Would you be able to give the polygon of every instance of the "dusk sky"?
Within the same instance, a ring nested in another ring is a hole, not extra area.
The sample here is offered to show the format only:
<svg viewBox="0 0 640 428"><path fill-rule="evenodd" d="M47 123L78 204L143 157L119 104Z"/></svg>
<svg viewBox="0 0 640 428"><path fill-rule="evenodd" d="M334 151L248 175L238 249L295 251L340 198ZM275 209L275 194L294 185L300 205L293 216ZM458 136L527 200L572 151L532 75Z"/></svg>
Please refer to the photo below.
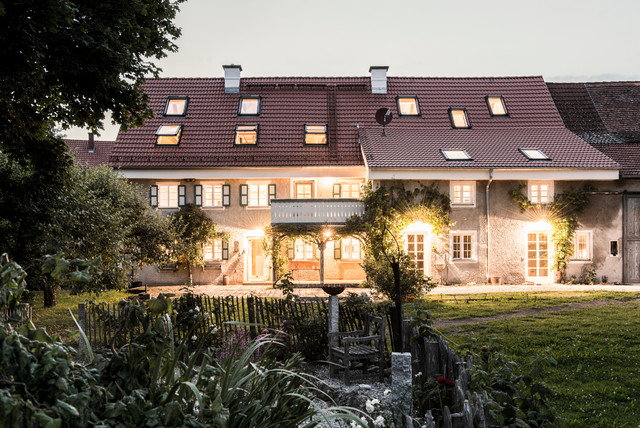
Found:
<svg viewBox="0 0 640 428"><path fill-rule="evenodd" d="M222 64L241 64L243 76L368 76L369 65L389 65L389 76L521 76L542 75L547 82L628 80L640 80L640 26L636 23L640 12L640 4L637 0L579 1L557 0L518 1L436 0L411 1L355 0L330 0L314 3L297 0L245 1L190 0L182 4L176 23L182 28L182 37L176 42L180 49L159 62L162 77L223 77ZM117 127L107 123L99 139L116 139ZM70 138L86 139L87 130L73 129L64 132Z"/></svg>

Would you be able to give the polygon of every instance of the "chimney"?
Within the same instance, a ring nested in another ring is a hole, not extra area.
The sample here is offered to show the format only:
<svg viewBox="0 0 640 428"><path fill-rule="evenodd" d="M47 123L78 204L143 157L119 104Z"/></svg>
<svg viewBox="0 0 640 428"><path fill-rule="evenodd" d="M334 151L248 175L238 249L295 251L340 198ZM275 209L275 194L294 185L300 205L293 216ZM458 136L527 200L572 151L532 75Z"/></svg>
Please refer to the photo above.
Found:
<svg viewBox="0 0 640 428"><path fill-rule="evenodd" d="M89 132L88 137L88 151L89 153L93 153L95 151L95 147L94 134L91 132Z"/></svg>
<svg viewBox="0 0 640 428"><path fill-rule="evenodd" d="M371 88L373 94L387 94L387 76L388 66L371 66L369 70L371 74Z"/></svg>
<svg viewBox="0 0 640 428"><path fill-rule="evenodd" d="M240 65L223 65L224 72L225 76L225 93L240 93L240 73L242 69Z"/></svg>

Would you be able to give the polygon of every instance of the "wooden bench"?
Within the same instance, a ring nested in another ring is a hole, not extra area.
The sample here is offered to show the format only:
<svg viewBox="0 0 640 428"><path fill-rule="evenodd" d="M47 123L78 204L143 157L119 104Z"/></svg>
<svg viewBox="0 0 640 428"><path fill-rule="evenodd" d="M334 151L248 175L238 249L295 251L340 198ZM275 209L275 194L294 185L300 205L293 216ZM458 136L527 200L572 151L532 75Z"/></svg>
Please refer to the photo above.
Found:
<svg viewBox="0 0 640 428"><path fill-rule="evenodd" d="M367 315L364 321L364 325L362 330L347 332L332 332L328 334L329 338L329 348L330 376L335 378L337 370L344 370L344 380L345 384L350 385L350 380L349 376L351 368L356 368L352 364L358 361L362 366L363 375L367 373L368 368L377 364L380 381L384 381L385 358L384 360L386 325L386 318Z"/></svg>

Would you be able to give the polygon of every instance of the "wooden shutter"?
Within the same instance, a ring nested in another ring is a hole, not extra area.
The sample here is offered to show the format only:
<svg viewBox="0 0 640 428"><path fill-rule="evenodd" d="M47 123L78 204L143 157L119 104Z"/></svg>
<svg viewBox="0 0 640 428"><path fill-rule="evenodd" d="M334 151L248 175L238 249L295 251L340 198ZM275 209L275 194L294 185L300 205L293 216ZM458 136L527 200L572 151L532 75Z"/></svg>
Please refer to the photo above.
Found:
<svg viewBox="0 0 640 428"><path fill-rule="evenodd" d="M276 184L269 184L268 187L268 202L270 206L271 204L271 200L276 198Z"/></svg>
<svg viewBox="0 0 640 428"><path fill-rule="evenodd" d="M222 186L222 205L225 206L229 206L230 204L230 184L226 184Z"/></svg>
<svg viewBox="0 0 640 428"><path fill-rule="evenodd" d="M316 244L313 244L313 245L315 249L314 255L316 260L320 259L321 254L320 249Z"/></svg>
<svg viewBox="0 0 640 428"><path fill-rule="evenodd" d="M202 185L198 185L200 184L194 186L194 199L195 205L200 206L202 206Z"/></svg>
<svg viewBox="0 0 640 428"><path fill-rule="evenodd" d="M158 205L158 186L156 185L151 185L149 194L150 196L150 206L155 207L159 206Z"/></svg>
<svg viewBox="0 0 640 428"><path fill-rule="evenodd" d="M334 259L338 260L341 259L341 240L338 240L334 241Z"/></svg>
<svg viewBox="0 0 640 428"><path fill-rule="evenodd" d="M240 187L240 205L243 206L247 206L248 204L248 185L246 184L241 184Z"/></svg>
<svg viewBox="0 0 640 428"><path fill-rule="evenodd" d="M333 186L333 198L340 198L341 196L341 184L339 183L334 183Z"/></svg>
<svg viewBox="0 0 640 428"><path fill-rule="evenodd" d="M179 185L178 188L178 207L182 207L186 205L186 186L184 185Z"/></svg>
<svg viewBox="0 0 640 428"><path fill-rule="evenodd" d="M295 258L295 253L294 242L293 244L292 240L288 240L287 245L287 258L290 260L294 260Z"/></svg>
<svg viewBox="0 0 640 428"><path fill-rule="evenodd" d="M226 239L222 241L222 260L228 260L229 258L229 243Z"/></svg>

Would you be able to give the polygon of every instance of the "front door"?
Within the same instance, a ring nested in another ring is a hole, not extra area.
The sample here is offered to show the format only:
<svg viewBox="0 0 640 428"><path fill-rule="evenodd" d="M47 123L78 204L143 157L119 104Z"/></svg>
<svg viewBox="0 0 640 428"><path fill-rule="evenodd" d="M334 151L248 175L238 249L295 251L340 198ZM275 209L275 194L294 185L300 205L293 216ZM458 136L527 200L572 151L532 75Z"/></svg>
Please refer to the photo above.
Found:
<svg viewBox="0 0 640 428"><path fill-rule="evenodd" d="M248 257L248 281L264 281L268 280L269 275L266 257L262 238L258 239L253 239L249 238L248 241L249 252Z"/></svg>
<svg viewBox="0 0 640 428"><path fill-rule="evenodd" d="M430 273L430 254L428 242L429 234L427 233L407 233L406 235L407 253L411 259L415 262L418 269L424 272L427 277Z"/></svg>
<svg viewBox="0 0 640 428"><path fill-rule="evenodd" d="M526 280L536 283L548 283L553 282L553 274L551 270L551 264L549 246L549 234L546 232L527 232L527 239L526 274Z"/></svg>

